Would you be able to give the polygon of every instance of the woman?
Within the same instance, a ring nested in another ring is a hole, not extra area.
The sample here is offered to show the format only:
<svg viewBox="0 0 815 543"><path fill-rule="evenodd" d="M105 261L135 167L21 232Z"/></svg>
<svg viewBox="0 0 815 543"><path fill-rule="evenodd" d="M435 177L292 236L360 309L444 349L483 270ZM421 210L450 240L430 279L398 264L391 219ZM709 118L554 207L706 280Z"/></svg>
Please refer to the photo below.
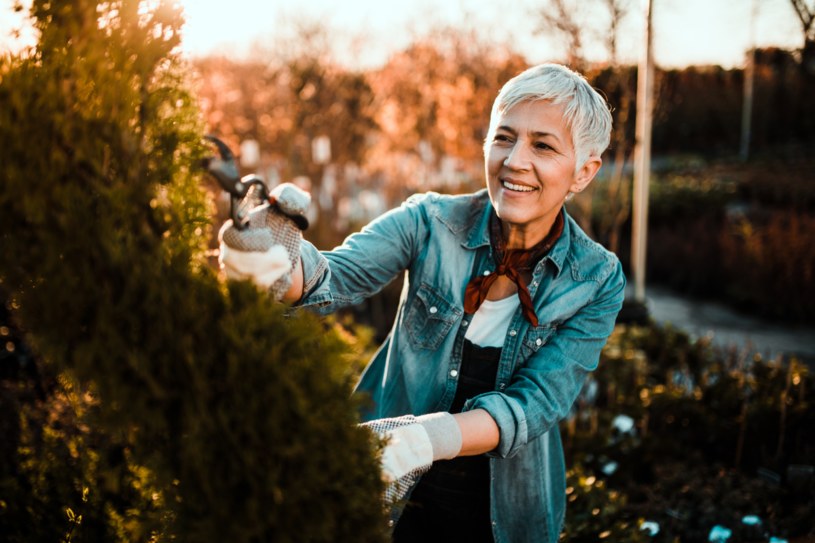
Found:
<svg viewBox="0 0 815 543"><path fill-rule="evenodd" d="M399 208L384 214L332 251L321 252L303 241L283 300L324 313L362 302L405 271L404 285L393 329L361 377L356 391L372 396L374 409L363 417L375 428L395 428L383 456L383 471L394 479L427 471L412 488L406 506L393 510L394 541L443 541L556 542L562 527L565 505L565 468L558 423L569 412L587 373L595 369L624 297L625 278L617 258L587 237L565 211L564 202L588 186L602 165L601 154L608 145L612 119L605 101L581 76L560 65L546 64L532 67L506 83L495 100L484 147L487 190L456 196L428 193L411 197ZM263 260L232 262L227 258L223 265L235 275L253 277L264 269Z"/></svg>

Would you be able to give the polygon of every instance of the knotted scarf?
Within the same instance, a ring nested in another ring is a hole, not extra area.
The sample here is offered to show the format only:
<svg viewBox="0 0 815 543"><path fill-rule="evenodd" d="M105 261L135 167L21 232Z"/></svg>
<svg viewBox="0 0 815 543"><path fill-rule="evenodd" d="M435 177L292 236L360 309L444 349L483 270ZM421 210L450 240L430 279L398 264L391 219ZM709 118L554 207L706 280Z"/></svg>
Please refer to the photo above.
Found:
<svg viewBox="0 0 815 543"><path fill-rule="evenodd" d="M523 316L534 326L538 326L538 320L534 310L533 303L523 276L523 272L532 270L542 257L546 255L562 233L564 222L562 213L558 213L550 231L544 239L529 249L507 249L502 233L500 221L494 211L491 214L489 227L490 237L496 268L494 272L488 275L474 277L466 287L465 294L464 308L466 313L474 314L486 298L491 286L499 276L505 275L517 285Z"/></svg>

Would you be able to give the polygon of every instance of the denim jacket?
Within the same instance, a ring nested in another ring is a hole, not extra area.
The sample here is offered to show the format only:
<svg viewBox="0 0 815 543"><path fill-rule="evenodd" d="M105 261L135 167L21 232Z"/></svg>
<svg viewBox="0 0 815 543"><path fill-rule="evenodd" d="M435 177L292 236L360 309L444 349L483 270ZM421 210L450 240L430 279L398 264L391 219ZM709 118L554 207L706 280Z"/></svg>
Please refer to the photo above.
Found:
<svg viewBox="0 0 815 543"><path fill-rule="evenodd" d="M463 410L484 409L495 419L501 436L497 448L491 452L491 519L496 543L557 542L565 513L565 463L557 422L568 414L588 372L597 368L600 351L611 332L623 301L625 280L618 258L586 236L564 209L564 231L547 256L538 263L528 286L540 324L534 328L517 309L509 325L493 391L471 398ZM321 252L304 240L302 250L305 290L301 305L323 314L363 301L405 271L404 284L393 329L364 372L356 388L374 399L372 411L363 414L363 420L448 410L455 395L465 331L472 318L463 311L464 290L471 277L495 270L487 228L491 205L485 189L473 194L453 196L430 193L412 196L402 206L379 217L332 251Z"/></svg>

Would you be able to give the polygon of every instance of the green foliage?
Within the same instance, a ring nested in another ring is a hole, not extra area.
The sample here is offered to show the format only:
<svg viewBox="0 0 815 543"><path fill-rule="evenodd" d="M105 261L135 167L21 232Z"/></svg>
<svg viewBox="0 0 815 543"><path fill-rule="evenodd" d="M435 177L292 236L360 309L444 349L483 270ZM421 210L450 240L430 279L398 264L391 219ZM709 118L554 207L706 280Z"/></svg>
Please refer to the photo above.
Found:
<svg viewBox="0 0 815 543"><path fill-rule="evenodd" d="M596 477L578 464L567 472L567 494L566 529L561 533L560 541L574 543L580 542L593 543L598 541L636 543L650 540L641 529L641 521L624 510L628 498L618 491L608 489L605 481Z"/></svg>
<svg viewBox="0 0 815 543"><path fill-rule="evenodd" d="M570 497L572 510L567 515L567 529L574 537L596 533L597 529L640 519L658 522L662 531L653 541L703 541L716 523L730 527L739 541L747 541L748 528L740 520L746 515L757 515L763 519L764 531L785 537L812 536L811 525L802 520L815 514L815 478L812 473L815 444L811 429L815 422L814 377L810 369L796 359L768 361L756 356L748 360L736 353L715 351L706 339L691 340L687 335L670 327L618 325L602 354L601 363L579 399L572 417L563 423L566 453L581 474L579 480L601 486L593 492L615 493L608 506ZM634 424L631 432L621 432L617 424L618 416L630 417ZM584 523L596 509L594 516L603 515L604 521L595 527Z"/></svg>
<svg viewBox="0 0 815 543"><path fill-rule="evenodd" d="M704 172L691 170L686 172L681 171L664 176L652 184L651 196L653 200L648 211L653 213L653 219L648 223L656 226L667 225L675 226L676 221L686 219L695 215L709 215L713 217L723 217L725 205L731 201L736 188L734 183L708 176Z"/></svg>
<svg viewBox="0 0 815 543"><path fill-rule="evenodd" d="M815 208L815 179L812 175L813 161L811 150L812 145L803 144L799 145L786 145L758 155L749 163L749 167L721 172L732 177L738 181L738 199L754 207L780 208L802 212L812 212Z"/></svg>
<svg viewBox="0 0 815 543"><path fill-rule="evenodd" d="M185 79L186 68L174 53L182 20L172 3L120 2L34 2L32 13L41 36L36 50L0 60L0 161L4 182L0 191L0 284L7 293L12 316L39 355L43 381L51 382L39 399L34 385L3 389L3 404L11 409L3 421L13 439L2 448L0 530L12 541L154 541L174 539L197 541L381 541L384 537L384 514L379 499L382 487L368 434L356 427L357 401L350 398L352 352L338 333L308 314L289 315L248 284L223 284L204 260L211 209L195 166L204 151L199 116Z"/></svg>

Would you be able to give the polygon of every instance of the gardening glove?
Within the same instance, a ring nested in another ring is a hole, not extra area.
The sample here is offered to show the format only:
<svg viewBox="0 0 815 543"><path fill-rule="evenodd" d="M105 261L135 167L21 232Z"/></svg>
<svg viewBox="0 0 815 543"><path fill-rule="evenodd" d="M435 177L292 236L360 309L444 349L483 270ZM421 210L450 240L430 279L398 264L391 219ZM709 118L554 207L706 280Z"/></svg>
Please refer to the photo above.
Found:
<svg viewBox="0 0 815 543"><path fill-rule="evenodd" d="M241 228L236 227L231 219L224 224L219 233L219 263L229 279L249 279L262 288L270 292L275 300L280 300L290 287L292 270L300 258L301 231L307 228L306 212L310 203L310 194L290 183L284 183L275 187L270 193L267 203L257 206L249 213L247 225Z"/></svg>
<svg viewBox="0 0 815 543"><path fill-rule="evenodd" d="M458 424L451 414L443 412L419 416L407 415L396 418L377 419L361 425L369 428L387 441L381 457L382 476L387 484L384 497L386 503L391 504L400 501L430 467L434 461L455 458L462 448L462 437Z"/></svg>

